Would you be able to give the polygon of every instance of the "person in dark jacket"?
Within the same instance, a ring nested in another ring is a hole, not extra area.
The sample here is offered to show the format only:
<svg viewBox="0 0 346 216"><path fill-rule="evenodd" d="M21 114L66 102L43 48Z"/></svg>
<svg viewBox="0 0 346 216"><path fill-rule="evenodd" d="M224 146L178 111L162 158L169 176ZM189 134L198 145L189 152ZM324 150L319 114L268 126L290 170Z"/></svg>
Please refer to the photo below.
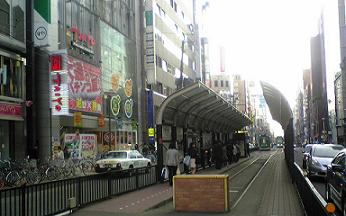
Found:
<svg viewBox="0 0 346 216"><path fill-rule="evenodd" d="M223 156L221 143L218 141L215 146L214 152L215 164L216 169L221 169L222 165Z"/></svg>
<svg viewBox="0 0 346 216"><path fill-rule="evenodd" d="M195 143L191 143L191 146L188 151L188 155L191 157L190 164L191 173L194 174L196 173L197 166L196 162L198 155L198 151L196 147L196 144Z"/></svg>

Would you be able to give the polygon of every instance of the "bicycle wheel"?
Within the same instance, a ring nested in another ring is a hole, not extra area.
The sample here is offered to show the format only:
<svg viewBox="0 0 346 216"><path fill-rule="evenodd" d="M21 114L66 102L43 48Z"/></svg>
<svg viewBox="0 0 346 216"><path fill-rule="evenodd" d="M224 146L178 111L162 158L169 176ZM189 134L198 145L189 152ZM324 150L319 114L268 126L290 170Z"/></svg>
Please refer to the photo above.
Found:
<svg viewBox="0 0 346 216"><path fill-rule="evenodd" d="M50 181L52 181L56 179L57 178L57 174L55 168L49 167L45 172L46 179Z"/></svg>
<svg viewBox="0 0 346 216"><path fill-rule="evenodd" d="M18 172L16 171L12 171L10 172L6 175L6 179L5 177L7 183L11 186L17 186L20 181L20 177Z"/></svg>
<svg viewBox="0 0 346 216"><path fill-rule="evenodd" d="M92 162L88 161L83 161L81 165L82 169L84 175L87 175L92 173L94 169L94 166Z"/></svg>
<svg viewBox="0 0 346 216"><path fill-rule="evenodd" d="M38 184L41 180L41 176L39 172L37 171L39 170L31 170L27 172L26 173L26 180L28 184Z"/></svg>

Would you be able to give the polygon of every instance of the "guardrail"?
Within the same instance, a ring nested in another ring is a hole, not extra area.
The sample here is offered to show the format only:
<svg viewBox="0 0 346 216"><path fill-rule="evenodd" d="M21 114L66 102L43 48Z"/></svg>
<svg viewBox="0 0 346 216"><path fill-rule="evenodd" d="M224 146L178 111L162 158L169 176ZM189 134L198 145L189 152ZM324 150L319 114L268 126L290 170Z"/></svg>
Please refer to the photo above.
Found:
<svg viewBox="0 0 346 216"><path fill-rule="evenodd" d="M82 207L88 204L113 197L121 194L140 189L157 183L156 166L145 168L139 168L130 170L126 172L114 171L98 174L80 177L66 179L19 187L8 188L0 190L0 215L13 216L36 216L57 214L63 212L76 208Z"/></svg>
<svg viewBox="0 0 346 216"><path fill-rule="evenodd" d="M307 177L305 177L303 172L299 166L298 166L295 162L291 172L293 180L296 184L298 191L306 212L308 216L313 216L318 215L323 216L327 216L336 215L334 214L330 214L326 211L325 207L327 203L324 199L315 188L311 182Z"/></svg>

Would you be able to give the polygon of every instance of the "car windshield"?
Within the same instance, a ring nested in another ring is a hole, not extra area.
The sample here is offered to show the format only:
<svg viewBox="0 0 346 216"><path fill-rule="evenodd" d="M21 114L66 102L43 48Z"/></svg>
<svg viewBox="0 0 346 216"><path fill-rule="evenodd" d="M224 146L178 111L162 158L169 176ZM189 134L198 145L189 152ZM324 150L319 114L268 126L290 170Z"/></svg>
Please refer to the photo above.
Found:
<svg viewBox="0 0 346 216"><path fill-rule="evenodd" d="M313 154L313 156L318 157L332 158L339 152L343 149L343 147L337 146L323 146L316 148Z"/></svg>
<svg viewBox="0 0 346 216"><path fill-rule="evenodd" d="M109 159L110 158L123 159L127 158L127 153L125 152L111 152L107 153L107 154L105 158Z"/></svg>

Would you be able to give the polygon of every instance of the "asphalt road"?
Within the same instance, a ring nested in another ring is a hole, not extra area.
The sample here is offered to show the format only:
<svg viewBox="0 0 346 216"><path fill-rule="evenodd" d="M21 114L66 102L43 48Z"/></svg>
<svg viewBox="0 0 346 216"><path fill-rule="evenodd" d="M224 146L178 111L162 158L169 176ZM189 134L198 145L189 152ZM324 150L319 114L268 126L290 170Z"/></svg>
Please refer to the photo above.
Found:
<svg viewBox="0 0 346 216"><path fill-rule="evenodd" d="M298 196L294 194L296 192L289 179L289 177L276 174L286 165L283 159L283 154L280 149L264 152L254 152L251 159L228 171L227 173L230 177L230 203L231 211L220 215L304 215L298 199ZM171 202L161 207L141 214L142 215L210 215L207 213L201 213L175 212L175 211ZM289 182L290 191L285 190L286 194L281 191L271 191L273 182L277 182L280 189L281 181L285 179ZM283 179L272 180L279 176ZM290 206L286 205L289 201ZM279 208L281 212L277 212Z"/></svg>

